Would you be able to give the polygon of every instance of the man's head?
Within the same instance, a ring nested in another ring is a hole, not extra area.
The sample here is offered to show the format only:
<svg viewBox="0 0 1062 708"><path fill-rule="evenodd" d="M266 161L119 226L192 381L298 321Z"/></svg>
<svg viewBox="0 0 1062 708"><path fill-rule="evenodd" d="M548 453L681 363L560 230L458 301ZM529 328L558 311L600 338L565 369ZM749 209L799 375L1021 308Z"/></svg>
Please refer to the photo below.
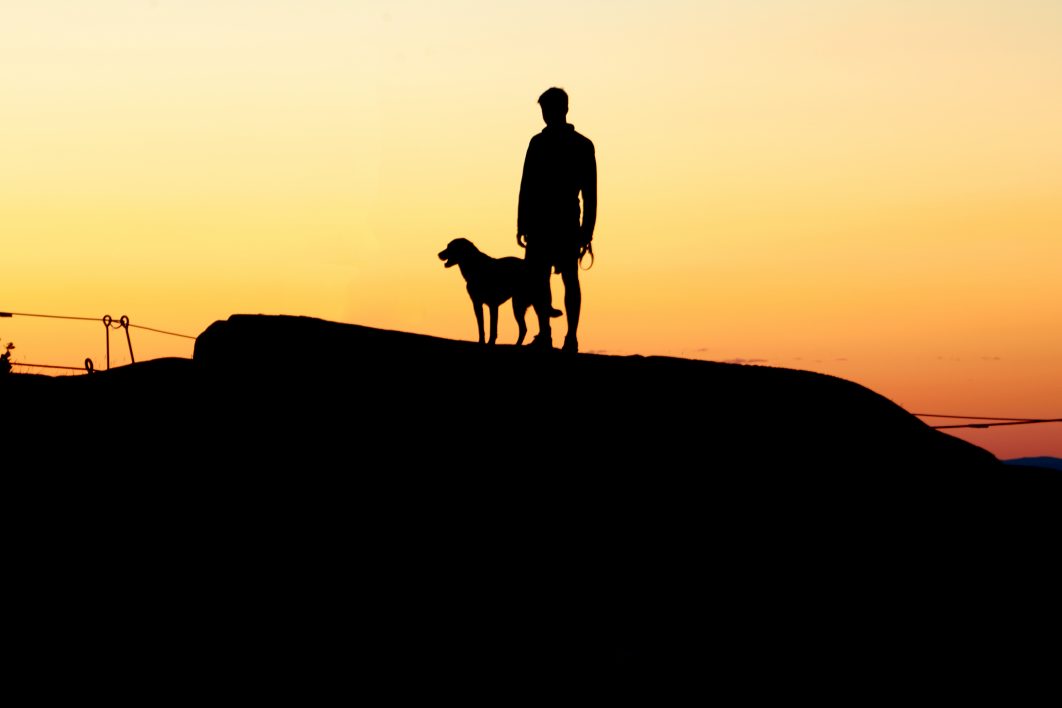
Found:
<svg viewBox="0 0 1062 708"><path fill-rule="evenodd" d="M566 118L568 110L568 96L564 90L556 87L552 87L547 90L539 97L538 102L541 107L543 118L547 126L564 125L566 122Z"/></svg>

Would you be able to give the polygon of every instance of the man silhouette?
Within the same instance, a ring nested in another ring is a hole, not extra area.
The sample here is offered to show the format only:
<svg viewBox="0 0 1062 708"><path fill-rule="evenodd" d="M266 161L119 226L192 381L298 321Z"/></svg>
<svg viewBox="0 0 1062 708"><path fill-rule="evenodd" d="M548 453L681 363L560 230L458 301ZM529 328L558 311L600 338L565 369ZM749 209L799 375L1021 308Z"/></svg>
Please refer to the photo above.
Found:
<svg viewBox="0 0 1062 708"><path fill-rule="evenodd" d="M546 127L530 140L524 163L519 197L517 243L526 249L525 257L535 280L533 303L539 322L539 333L531 346L552 348L550 317L552 311L550 283L551 268L561 275L565 290L564 300L568 326L563 351L578 352L577 332L581 306L581 290L578 277L580 255L592 240L596 219L597 197L597 176L595 150L592 142L567 123L568 97L564 90L555 87L547 90L538 99ZM582 217L580 222L580 193L582 197Z"/></svg>

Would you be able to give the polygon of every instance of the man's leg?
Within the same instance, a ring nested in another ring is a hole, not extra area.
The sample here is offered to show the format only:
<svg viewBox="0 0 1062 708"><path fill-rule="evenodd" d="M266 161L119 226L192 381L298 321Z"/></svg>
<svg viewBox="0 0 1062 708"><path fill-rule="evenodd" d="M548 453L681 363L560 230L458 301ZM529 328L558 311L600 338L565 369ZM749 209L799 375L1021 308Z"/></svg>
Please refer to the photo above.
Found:
<svg viewBox="0 0 1062 708"><path fill-rule="evenodd" d="M565 351L578 352L577 333L581 307L581 288L578 275L578 266L577 261L573 267L568 267L561 273L565 291L564 299L568 325L568 329L563 347Z"/></svg>
<svg viewBox="0 0 1062 708"><path fill-rule="evenodd" d="M532 292L532 304L539 322L539 332L533 341L531 345L552 348L552 340L550 319L553 309L551 304L552 298L550 286L550 279L552 267L547 259L540 258L538 252L532 252L529 245L526 259L533 283Z"/></svg>

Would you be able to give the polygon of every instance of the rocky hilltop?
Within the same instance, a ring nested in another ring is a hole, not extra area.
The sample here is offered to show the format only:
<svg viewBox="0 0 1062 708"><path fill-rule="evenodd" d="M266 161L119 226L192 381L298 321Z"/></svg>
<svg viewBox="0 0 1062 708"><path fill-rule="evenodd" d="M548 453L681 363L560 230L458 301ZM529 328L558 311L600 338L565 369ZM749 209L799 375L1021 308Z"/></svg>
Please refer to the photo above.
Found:
<svg viewBox="0 0 1062 708"><path fill-rule="evenodd" d="M27 673L42 665L76 683L111 679L181 687L196 697L219 681L230 690L302 698L371 680L394 686L476 683L487 673L602 672L619 686L638 668L692 666L738 686L770 676L790 686L828 670L876 685L875 668L894 667L896 641L906 662L933 666L944 654L977 667L1005 650L1035 670L1023 627L1048 631L1057 602L1044 579L1054 565L1039 553L1057 505L1057 484L1038 471L1006 466L981 449L933 430L885 398L850 381L804 371L656 357L576 355L468 343L305 318L235 315L200 334L192 360L157 360L81 377L7 376L0 384L5 403L8 478L25 480L30 490L12 496L11 546L28 560L13 576L26 589L27 631L18 635Z"/></svg>

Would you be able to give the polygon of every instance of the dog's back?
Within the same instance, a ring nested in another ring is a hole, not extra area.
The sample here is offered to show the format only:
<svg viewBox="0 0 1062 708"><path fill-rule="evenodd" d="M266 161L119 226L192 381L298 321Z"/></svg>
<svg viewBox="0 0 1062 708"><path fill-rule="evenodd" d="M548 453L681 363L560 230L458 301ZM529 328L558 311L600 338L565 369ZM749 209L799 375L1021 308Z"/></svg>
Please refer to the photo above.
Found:
<svg viewBox="0 0 1062 708"><path fill-rule="evenodd" d="M525 301L529 283L525 260L514 257L504 257L496 259L485 256L479 281L476 286L482 292L481 297L488 304L500 305L513 297ZM469 280L469 288L473 288L473 282Z"/></svg>

